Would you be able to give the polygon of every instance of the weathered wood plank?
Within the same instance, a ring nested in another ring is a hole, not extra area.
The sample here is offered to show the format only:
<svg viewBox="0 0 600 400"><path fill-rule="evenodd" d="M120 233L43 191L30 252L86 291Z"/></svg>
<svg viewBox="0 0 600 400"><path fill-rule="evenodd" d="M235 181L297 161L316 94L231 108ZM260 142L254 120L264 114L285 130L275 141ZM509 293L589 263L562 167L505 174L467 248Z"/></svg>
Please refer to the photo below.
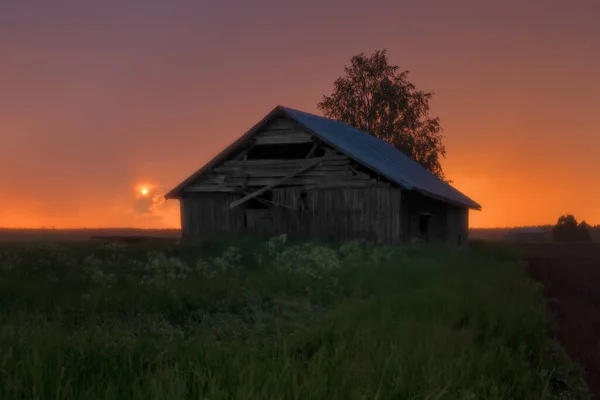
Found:
<svg viewBox="0 0 600 400"><path fill-rule="evenodd" d="M386 183L370 181L353 181L347 180L349 181L326 182L322 182L313 184L306 185L301 188L304 190L318 190L322 189L355 188L388 188L392 186Z"/></svg>
<svg viewBox="0 0 600 400"><path fill-rule="evenodd" d="M247 155L254 147L254 145L250 145L243 150L234 157L233 160L245 160Z"/></svg>
<svg viewBox="0 0 600 400"><path fill-rule="evenodd" d="M305 166L310 165L310 163L306 163L304 164L292 166L288 165L278 167L270 165L266 166L253 166L245 168L236 166L234 167L230 166L218 167L212 170L210 174L219 175L229 175L233 176L250 174L251 175L263 175L267 174L269 176L280 174L284 175L288 173L296 170ZM340 165L320 165L315 167L314 171L334 173L338 172L353 173L349 165L347 164L337 163ZM367 174L363 173L361 174L356 174L356 176L371 176Z"/></svg>
<svg viewBox="0 0 600 400"><path fill-rule="evenodd" d="M249 168L253 166L270 166L278 168L280 167L293 166L301 167L306 165L310 165L313 161L321 159L324 165L338 165L342 162L349 163L350 161L348 157L344 156L333 155L325 157L304 159L269 159L247 160L237 160L225 161L222 166L236 166Z"/></svg>
<svg viewBox="0 0 600 400"><path fill-rule="evenodd" d="M186 189L186 192L237 192L245 187L258 187L267 186L271 187L273 185L289 187L299 187L305 190L313 190L327 188L348 188L371 187L390 187L390 184L377 182L373 180L340 179L332 180L322 180L314 178L308 178L290 179L283 183L278 183L282 179L270 178L263 178L261 179L252 179L245 181L230 182L227 184L214 184L210 183L191 185Z"/></svg>
<svg viewBox="0 0 600 400"><path fill-rule="evenodd" d="M287 163L279 164L275 163L271 164L266 163L264 164L247 164L242 163L234 164L229 164L217 167L212 170L216 172L238 171L242 170L246 171L257 170L277 170L288 169L293 170L310 164L310 162L297 163L293 162L291 163ZM342 168L346 170L351 170L351 164L346 160L336 160L332 161L327 161L318 166L323 169L328 168ZM255 160L247 160L249 162Z"/></svg>
<svg viewBox="0 0 600 400"><path fill-rule="evenodd" d="M303 136L307 138L312 138L313 136L309 133L303 130L296 127L288 127L284 128L267 128L262 130L256 134L256 137L280 136L292 134L299 136Z"/></svg>
<svg viewBox="0 0 600 400"><path fill-rule="evenodd" d="M262 223L262 219L252 218L268 211L253 211L240 207L230 210L230 203L242 198L243 194L231 193L205 193L191 194L185 199L196 198L192 203L186 201L183 214L186 221L183 225L186 237L193 234L206 235L221 232L236 230L262 231L268 234L283 233L319 237L329 237L346 238L361 237L373 240L394 241L405 239L408 221L403 218L402 211L405 206L400 189L383 183L372 183L367 187L334 186L355 184L357 183L332 183L333 187L314 186L314 188L282 187L273 188L273 202L288 206L274 206L268 210L269 218ZM432 224L432 234L438 235L436 228ZM422 202L417 201L415 207Z"/></svg>
<svg viewBox="0 0 600 400"><path fill-rule="evenodd" d="M247 167L233 166L229 165L215 168L211 174L207 175L190 187L198 186L198 190L208 190L205 185L222 185L232 187L253 187L269 185L279 179L296 173L298 169L297 165L286 163L285 167L272 165L264 165ZM354 185L363 186L365 182L377 182L374 178L363 172L354 171L348 162L332 161L336 164L340 163L345 165L324 165L332 162L325 157L310 160L323 160L319 164L300 174L295 175L286 182L285 186L301 186L324 185L335 182L342 186L348 186L347 182L356 181ZM305 162L302 168L310 164Z"/></svg>
<svg viewBox="0 0 600 400"><path fill-rule="evenodd" d="M311 158L312 158L315 153L319 147L319 144L315 142L305 157L306 159Z"/></svg>
<svg viewBox="0 0 600 400"><path fill-rule="evenodd" d="M239 167L218 167L220 168L215 168L211 175L224 175L233 177L249 175L254 176L271 176L284 175L298 168L287 168L261 167L244 169ZM311 174L330 173L328 174L344 173L353 174L352 170L350 169L348 165L335 165L331 166L325 165L323 166L318 166L309 172ZM367 174L361 173L354 176L368 176Z"/></svg>
<svg viewBox="0 0 600 400"><path fill-rule="evenodd" d="M307 182L321 182L346 180L351 181L367 181L378 182L371 178L359 177L359 178L344 174L335 175L325 174L300 174L302 175L295 176L289 179L290 184L303 184ZM207 180L202 182L198 182L199 185L206 184L240 184L244 183L248 186L261 186L260 182L267 182L277 180L288 175L283 175L270 176L266 175L264 176L244 176L228 177L225 181L217 180Z"/></svg>
<svg viewBox="0 0 600 400"><path fill-rule="evenodd" d="M185 193L206 192L238 192L239 188L232 186L228 185L208 184L198 184L194 185L191 185L184 190Z"/></svg>
<svg viewBox="0 0 600 400"><path fill-rule="evenodd" d="M204 193L200 194L189 194L181 199L184 204L185 213L182 217L182 225L187 228L182 234L184 238L203 237L210 236L218 233L233 232L238 232L244 228L244 215L243 210L229 210L226 206L232 201L241 197L240 195L232 193Z"/></svg>
<svg viewBox="0 0 600 400"><path fill-rule="evenodd" d="M308 143L312 142L311 137L302 133L297 133L290 131L281 131L278 135L274 134L267 136L258 136L254 139L254 143L257 145L285 144L299 144Z"/></svg>
<svg viewBox="0 0 600 400"><path fill-rule="evenodd" d="M299 125L292 120L287 118L277 118L270 123L264 128L265 130L284 129L299 129Z"/></svg>
<svg viewBox="0 0 600 400"><path fill-rule="evenodd" d="M245 170L241 169L229 170L219 170L203 178L202 182L219 179L223 181L228 178L240 178L248 176L253 177L284 176L296 169L289 168L281 169L259 169ZM370 177L366 174L358 174L354 175L349 169L342 166L334 167L315 168L302 175L325 176L329 175L336 176L354 176L358 178L363 178Z"/></svg>
<svg viewBox="0 0 600 400"><path fill-rule="evenodd" d="M292 134L294 133L298 134L302 134L308 137L310 136L309 134L297 129L289 128L271 129L267 128L260 131L260 132L256 134L256 137L280 136L288 134Z"/></svg>
<svg viewBox="0 0 600 400"><path fill-rule="evenodd" d="M200 181L197 183L225 183L229 175L227 174L217 174L213 173L213 174L208 175L205 177Z"/></svg>
<svg viewBox="0 0 600 400"><path fill-rule="evenodd" d="M308 185L324 183L326 184L332 182L371 182L375 183L378 181L368 178L357 178L349 176L307 176L302 175L291 178L285 182L285 185ZM228 179L226 183L208 181L198 185L204 185L208 184L217 185L240 186L245 185L251 187L268 185L283 178L281 177L251 177L247 179L243 178ZM194 185L190 185L192 188Z"/></svg>
<svg viewBox="0 0 600 400"><path fill-rule="evenodd" d="M296 175L303 173L319 164L324 159L311 159L312 163L278 180L246 196L239 200L234 201L230 204L230 208L234 208L238 205L243 203L259 195L272 188L282 184L288 180Z"/></svg>

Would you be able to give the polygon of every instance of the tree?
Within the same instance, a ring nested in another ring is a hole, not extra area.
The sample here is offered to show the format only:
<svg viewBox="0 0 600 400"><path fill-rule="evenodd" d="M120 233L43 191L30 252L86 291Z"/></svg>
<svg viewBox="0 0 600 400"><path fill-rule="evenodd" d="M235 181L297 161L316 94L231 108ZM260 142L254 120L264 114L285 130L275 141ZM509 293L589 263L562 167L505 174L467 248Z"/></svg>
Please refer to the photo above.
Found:
<svg viewBox="0 0 600 400"><path fill-rule="evenodd" d="M334 82L334 90L332 94L324 96L317 106L326 117L338 120L375 136L391 144L440 178L445 179L440 161L446 154L439 118L429 116L429 101L434 94L418 90L408 79L409 71L401 71L399 66L389 65L386 50L378 50L368 57L362 53L351 58L350 65L344 67L345 75Z"/></svg>
<svg viewBox="0 0 600 400"><path fill-rule="evenodd" d="M579 223L578 228L578 239L581 241L591 241L591 235L590 231L591 227L586 221L583 221Z"/></svg>
<svg viewBox="0 0 600 400"><path fill-rule="evenodd" d="M553 240L561 242L570 242L580 240L582 234L580 229L581 225L577 223L577 219L573 215L569 214L565 214L560 217L559 218L556 225L552 228L552 232ZM586 230L585 226L583 229Z"/></svg>

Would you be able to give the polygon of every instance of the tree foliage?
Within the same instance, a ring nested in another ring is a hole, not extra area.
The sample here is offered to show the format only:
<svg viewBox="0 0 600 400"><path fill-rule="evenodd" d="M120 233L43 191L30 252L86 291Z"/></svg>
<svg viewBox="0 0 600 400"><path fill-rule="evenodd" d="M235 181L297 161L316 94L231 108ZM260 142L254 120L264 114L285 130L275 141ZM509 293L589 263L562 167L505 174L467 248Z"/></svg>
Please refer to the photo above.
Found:
<svg viewBox="0 0 600 400"><path fill-rule="evenodd" d="M429 101L434 94L418 90L408 79L409 71L401 71L399 66L389 65L386 50L378 50L367 57L362 53L351 58L350 65L344 67L345 75L335 80L333 93L324 96L317 106L326 117L335 119L373 135L391 144L440 178L445 179L440 160L446 155L439 118L429 116Z"/></svg>
<svg viewBox="0 0 600 400"><path fill-rule="evenodd" d="M578 234L579 240L584 241L590 241L592 240L590 231L591 227L586 221L582 221L578 226Z"/></svg>
<svg viewBox="0 0 600 400"><path fill-rule="evenodd" d="M556 225L552 229L553 240L561 242L584 241L591 241L590 225L583 221L579 224L576 218L570 214L566 214L559 217Z"/></svg>

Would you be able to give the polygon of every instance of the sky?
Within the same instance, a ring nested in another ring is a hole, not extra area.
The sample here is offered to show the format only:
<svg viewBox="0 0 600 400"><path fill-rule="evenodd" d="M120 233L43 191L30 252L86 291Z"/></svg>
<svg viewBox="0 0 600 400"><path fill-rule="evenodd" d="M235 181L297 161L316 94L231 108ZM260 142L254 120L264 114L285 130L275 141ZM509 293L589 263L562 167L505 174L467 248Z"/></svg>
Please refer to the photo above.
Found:
<svg viewBox="0 0 600 400"><path fill-rule="evenodd" d="M555 223L560 215L568 212L592 224L600 224L600 2L593 0L505 0L501 1L445 0L296 1L116 0L10 0L0 2L0 227L130 227L153 228L179 227L179 204L175 199L164 203L162 195L200 167L279 104L318 114L316 104L333 89L333 83L353 55L387 48L389 62L411 72L409 78L419 89L435 92L430 114L440 117L448 153L442 165L455 187L482 205L483 210L470 213L472 227L498 227Z"/></svg>

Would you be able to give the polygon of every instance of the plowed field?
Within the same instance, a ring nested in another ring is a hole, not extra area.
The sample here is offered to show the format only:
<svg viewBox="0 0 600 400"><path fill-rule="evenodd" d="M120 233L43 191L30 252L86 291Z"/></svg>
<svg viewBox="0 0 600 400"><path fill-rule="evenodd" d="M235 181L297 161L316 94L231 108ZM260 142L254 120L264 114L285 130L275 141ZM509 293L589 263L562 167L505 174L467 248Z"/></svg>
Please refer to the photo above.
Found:
<svg viewBox="0 0 600 400"><path fill-rule="evenodd" d="M572 358L584 368L584 375L596 400L600 398L600 243L572 243L568 244L520 244L515 246L526 253L529 261L531 277L545 286L550 310L558 325L558 338Z"/></svg>

